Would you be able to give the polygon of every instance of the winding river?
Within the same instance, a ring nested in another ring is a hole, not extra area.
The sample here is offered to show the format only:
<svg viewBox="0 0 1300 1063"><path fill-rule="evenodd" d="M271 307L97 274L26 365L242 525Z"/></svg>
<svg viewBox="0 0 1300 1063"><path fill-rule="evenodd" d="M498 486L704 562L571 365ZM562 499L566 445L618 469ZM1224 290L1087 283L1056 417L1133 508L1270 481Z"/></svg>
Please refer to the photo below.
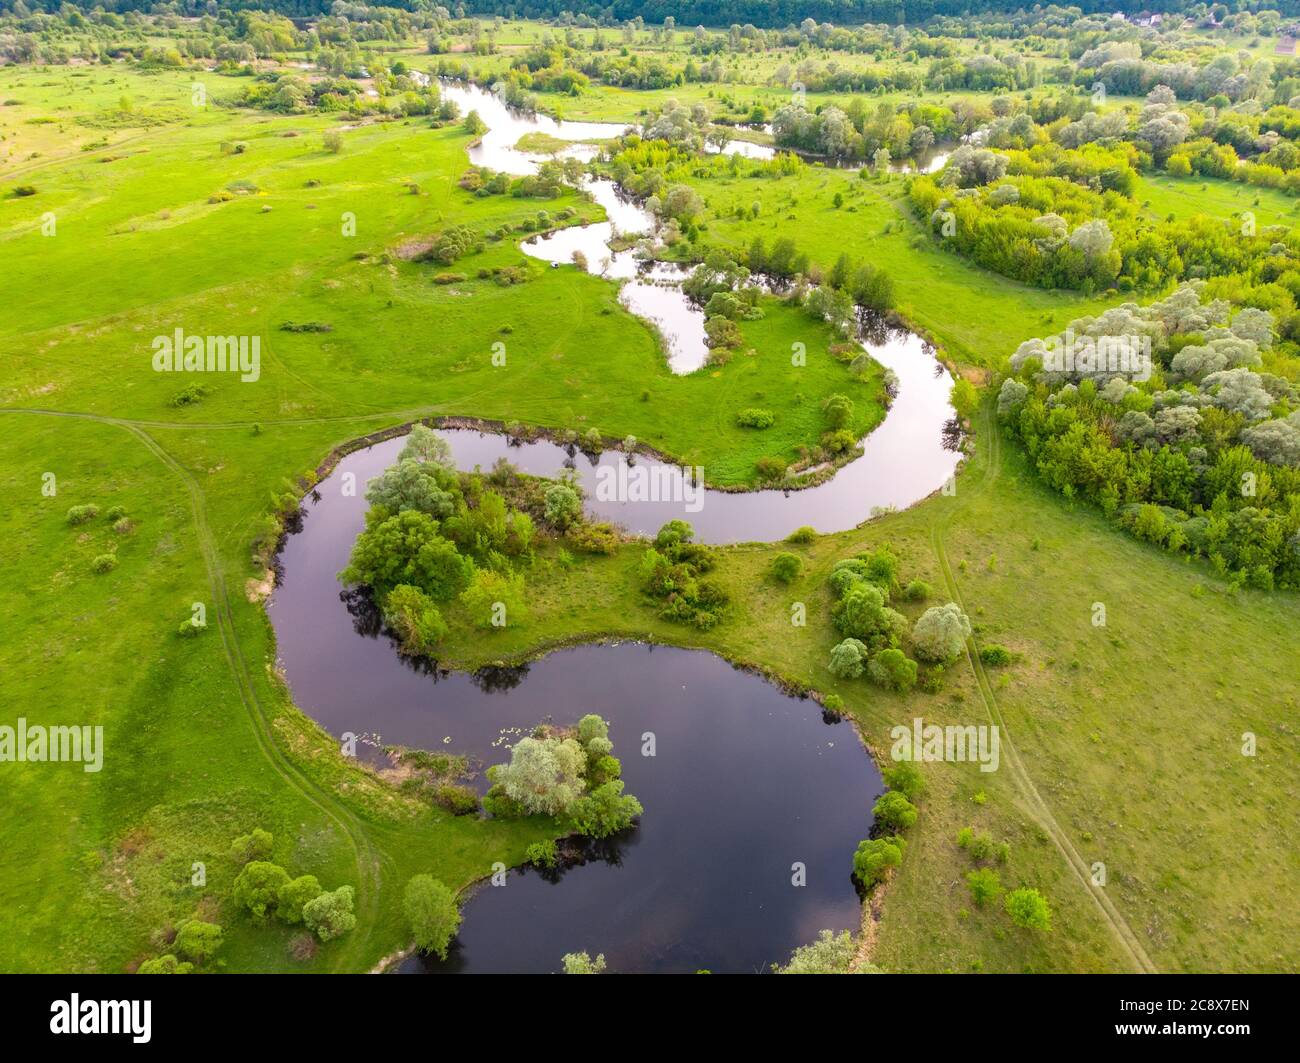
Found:
<svg viewBox="0 0 1300 1063"><path fill-rule="evenodd" d="M567 648L523 667L459 674L399 657L366 596L341 591L336 579L365 520L364 483L392 463L403 440L394 439L348 454L308 497L279 557L277 586L268 604L281 669L299 706L335 735L350 731L366 737L364 758L374 760L385 743L466 753L477 768L508 759L510 743L544 719L567 725L589 711L607 718L628 788L647 808L639 825L606 843L589 846L560 874L515 869L498 885L482 884L465 905L463 925L446 963L410 957L401 968L410 971L555 971L566 952L602 953L615 971L762 971L824 930L857 929L861 907L850 876L852 851L871 828L870 804L884 788L852 725L826 719L813 701L794 697L708 653L634 643ZM488 467L501 457L539 476L575 470L593 514L647 535L676 515L690 521L703 541L777 540L803 524L825 533L853 527L882 509L908 507L943 486L959 462L949 375L918 336L898 331L867 340L867 350L897 376L897 394L884 422L864 441L865 453L818 487L798 492L704 492L675 500L635 500L601 486L650 471L675 472L643 456L588 455L548 442L512 443L499 434L444 429L458 468ZM613 235L652 231L653 219L604 180L586 185L611 220L529 241L527 253L561 263L582 249L590 270L624 282L619 295L629 310L654 322L666 336L673 371L691 371L702 356L702 318L679 291L680 273L644 268L630 253L610 250ZM527 173L537 162L512 147L532 129L574 141L613 136L621 127L519 116L478 88L443 85L464 110L477 109L490 128L470 154L474 162L513 173Z"/></svg>

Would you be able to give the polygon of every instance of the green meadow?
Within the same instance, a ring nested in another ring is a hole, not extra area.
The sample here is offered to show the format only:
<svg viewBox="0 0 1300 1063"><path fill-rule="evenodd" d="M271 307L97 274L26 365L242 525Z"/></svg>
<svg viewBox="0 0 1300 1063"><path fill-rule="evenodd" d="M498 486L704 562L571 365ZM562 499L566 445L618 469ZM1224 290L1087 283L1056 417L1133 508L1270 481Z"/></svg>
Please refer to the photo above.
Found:
<svg viewBox="0 0 1300 1063"><path fill-rule="evenodd" d="M168 929L198 911L226 926L223 970L366 971L409 944L398 901L409 877L426 871L461 889L559 829L549 821L459 817L412 798L341 756L335 740L297 710L275 668L275 641L254 585L267 575L253 549L279 496L304 490L335 446L421 416L464 415L639 439L726 486L753 486L755 461L817 443L822 398L854 388L856 431L867 432L885 413L880 374L856 382L829 351L833 336L801 311L769 299L731 362L679 378L668 371L658 335L622 307L612 282L523 256L518 231L455 263L463 279L435 285L436 266L410 260L404 250L453 223L485 232L573 208L571 223L600 219L600 209L571 193L550 201L471 196L457 186L470 136L417 119L356 126L317 116L275 116L229 106L243 81L205 73L208 107L192 106L192 75L109 68L0 67L0 135L0 492L0 612L6 623L0 658L7 718L103 726L106 758L100 774L73 764L5 765L0 792L11 819L0 883L0 970L121 971L158 952ZM544 544L529 578L529 620L483 636L454 625L443 663L468 668L583 639L637 637L708 649L843 701L879 755L896 723L995 723L1004 730L1003 771L927 764L927 795L904 862L876 899L871 961L889 971L1296 970L1297 754L1293 593L1232 592L1205 567L1144 545L1041 485L1025 456L1000 434L986 395L955 493L806 545L749 544L722 549L718 572L735 614L709 633L660 620L638 589L639 542L572 565ZM985 272L940 248L911 217L900 177L872 178L816 165L783 180L744 176L742 171L689 178L706 203L705 241L735 250L786 233L823 269L843 253L882 267L894 280L897 311L980 382L1021 342L1121 300L1033 289ZM976 630L940 693L898 695L831 676L830 568L837 559L889 542L909 573L965 607ZM357 891L357 929L301 961L289 957L287 927L253 925L228 906L231 840L258 825L274 833L277 863ZM956 832L969 826L1011 844L1003 885L1036 887L1051 899L1053 931L1035 936L970 903ZM205 394L185 405L189 376L153 372L151 341L176 330L262 338L260 379L204 378ZM1256 211L1262 225L1293 210L1285 196L1226 183L1144 179L1151 213ZM565 116L631 120L661 95L603 90L561 107ZM772 556L787 549L803 557L803 574L788 587L769 578ZM738 428L734 412L752 405L777 412L766 432ZM1014 651L1010 666L986 667L977 651L994 642ZM199 602L209 626L197 639L176 634ZM501 286L478 272L518 266L525 283ZM809 624L791 636L791 602L808 603ZM71 526L67 509L89 503L100 515ZM531 25L499 39L520 46L535 36ZM1243 732L1258 736L1257 756L1240 755ZM792 368L788 352L801 341L809 363ZM326 130L342 132L342 152L325 150ZM329 331L284 331L288 323L323 323Z"/></svg>

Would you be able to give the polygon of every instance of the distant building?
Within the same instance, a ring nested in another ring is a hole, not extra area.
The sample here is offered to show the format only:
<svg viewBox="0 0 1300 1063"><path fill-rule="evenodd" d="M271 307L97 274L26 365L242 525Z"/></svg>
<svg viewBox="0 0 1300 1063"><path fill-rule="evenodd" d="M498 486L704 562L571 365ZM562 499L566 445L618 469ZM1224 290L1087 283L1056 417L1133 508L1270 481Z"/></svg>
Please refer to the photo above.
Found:
<svg viewBox="0 0 1300 1063"><path fill-rule="evenodd" d="M1289 36L1282 36L1277 39L1275 45L1274 54L1278 55L1293 56L1296 52L1296 38Z"/></svg>

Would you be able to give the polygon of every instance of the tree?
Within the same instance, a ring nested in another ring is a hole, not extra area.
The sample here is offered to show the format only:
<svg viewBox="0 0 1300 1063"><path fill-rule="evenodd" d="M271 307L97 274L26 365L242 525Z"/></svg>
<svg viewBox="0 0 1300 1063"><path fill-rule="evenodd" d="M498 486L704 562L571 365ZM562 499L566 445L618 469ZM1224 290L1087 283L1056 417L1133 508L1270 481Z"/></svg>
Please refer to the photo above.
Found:
<svg viewBox="0 0 1300 1063"><path fill-rule="evenodd" d="M195 919L191 919L181 925L178 930L173 944L178 953L197 964L201 964L211 957L220 947L223 941L223 930L219 925Z"/></svg>
<svg viewBox="0 0 1300 1063"><path fill-rule="evenodd" d="M343 150L343 137L338 131L330 130L323 133L323 144L324 148L328 153L337 154Z"/></svg>
<svg viewBox="0 0 1300 1063"><path fill-rule="evenodd" d="M869 655L868 647L860 640L853 638L846 638L832 649L828 668L835 677L849 679L858 678L864 673Z"/></svg>
<svg viewBox="0 0 1300 1063"><path fill-rule="evenodd" d="M384 619L401 640L400 651L407 656L430 656L437 645L449 630L434 602L419 588L406 584L400 584L385 597L383 608Z"/></svg>
<svg viewBox="0 0 1300 1063"><path fill-rule="evenodd" d="M972 632L969 620L957 604L950 602L943 606L931 607L917 621L911 634L917 656L932 662L945 663L952 661L962 652L966 640Z"/></svg>
<svg viewBox="0 0 1300 1063"><path fill-rule="evenodd" d="M354 890L350 885L344 885L331 892L324 892L304 904L302 914L304 924L324 942L340 937L355 927L357 921L353 912Z"/></svg>
<svg viewBox="0 0 1300 1063"><path fill-rule="evenodd" d="M444 481L454 479L454 474L449 473L439 465L405 457L371 482L367 489L366 499L373 506L382 506L392 515L412 508L439 519L445 518L455 511L458 495L444 486Z"/></svg>
<svg viewBox="0 0 1300 1063"><path fill-rule="evenodd" d="M854 875L862 882L863 886L869 888L883 879L888 869L901 864L905 847L903 839L895 837L864 840L860 843L853 858Z"/></svg>
<svg viewBox="0 0 1300 1063"><path fill-rule="evenodd" d="M598 786L589 793L573 802L571 814L578 832L587 836L597 838L606 838L628 827L643 811L643 806L635 797L623 794L624 786L623 780L615 779Z"/></svg>
<svg viewBox="0 0 1300 1063"><path fill-rule="evenodd" d="M316 877L312 875L303 875L284 884L280 889L277 896L277 914L285 922L291 925L303 923L303 909L306 904L320 895L323 891Z"/></svg>
<svg viewBox="0 0 1300 1063"><path fill-rule="evenodd" d="M846 930L837 935L830 930L824 929L819 932L817 940L807 945L797 947L792 953L790 961L784 966L774 964L772 970L778 974L845 974L856 953L856 943L851 933Z"/></svg>
<svg viewBox="0 0 1300 1063"><path fill-rule="evenodd" d="M527 815L567 815L583 792L586 754L575 739L553 737L539 738L526 737L517 742L512 749L510 762L490 768L489 777L509 799L518 803Z"/></svg>
<svg viewBox="0 0 1300 1063"><path fill-rule="evenodd" d="M1018 927L1045 931L1050 929L1051 913L1045 897L1036 889L1027 887L1014 890L1006 895L1004 906L1013 923Z"/></svg>
<svg viewBox="0 0 1300 1063"><path fill-rule="evenodd" d="M235 879L232 890L232 898L239 907L244 908L258 918L265 918L277 903L280 891L290 880L284 868L270 862L254 860L248 863Z"/></svg>
<svg viewBox="0 0 1300 1063"><path fill-rule="evenodd" d="M603 953L597 955L594 961L587 952L567 953L561 958L565 974L582 974L587 975L604 973L606 969L606 961Z"/></svg>
<svg viewBox="0 0 1300 1063"><path fill-rule="evenodd" d="M581 498L572 485L563 482L553 484L546 489L544 496L544 515L547 523L560 530L564 530L581 518L582 512Z"/></svg>
<svg viewBox="0 0 1300 1063"><path fill-rule="evenodd" d="M900 792L891 790L881 795L874 805L872 814L875 822L885 827L900 830L909 828L915 824L919 810Z"/></svg>
<svg viewBox="0 0 1300 1063"><path fill-rule="evenodd" d="M428 874L417 874L409 880L403 893L403 912L417 947L425 953L433 953L443 960L447 958L449 945L461 924L461 915L454 892L442 882Z"/></svg>
<svg viewBox="0 0 1300 1063"><path fill-rule="evenodd" d="M880 651L871 658L867 669L871 679L878 684L892 690L903 692L911 689L916 683L918 667L916 662L906 657L900 649L889 648Z"/></svg>
<svg viewBox="0 0 1300 1063"><path fill-rule="evenodd" d="M450 446L446 439L438 434L426 425L417 423L413 425L404 445L398 456L398 463L409 460L436 464L447 469L454 469L454 460Z"/></svg>

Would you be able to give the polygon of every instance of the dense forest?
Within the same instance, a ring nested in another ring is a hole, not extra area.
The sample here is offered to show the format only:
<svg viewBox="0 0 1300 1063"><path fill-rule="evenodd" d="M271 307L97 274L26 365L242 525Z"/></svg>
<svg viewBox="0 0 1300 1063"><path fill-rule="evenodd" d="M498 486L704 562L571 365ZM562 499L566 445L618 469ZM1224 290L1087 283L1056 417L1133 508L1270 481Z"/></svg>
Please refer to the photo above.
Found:
<svg viewBox="0 0 1300 1063"><path fill-rule="evenodd" d="M607 23L638 19L654 25L672 17L679 25L723 27L739 23L768 28L794 25L808 19L840 25L864 23L914 24L938 17L966 17L1015 12L1028 6L1005 0L614 0L606 4L593 0L471 0L467 3L445 5L459 17L463 14L545 19L578 16ZM70 5L66 0L0 0L0 12L56 12L71 5L86 10L172 12L184 15L214 15L221 10L270 10L293 17L311 17L331 12L336 0L179 0L163 5L150 0L84 0ZM1260 0L1256 2L1210 5L1182 0L1083 0L1071 6L1083 14L1106 12L1212 13L1221 19L1232 11L1274 10L1288 16L1300 15L1300 0ZM424 10L434 6L425 0L392 0L386 6L409 10Z"/></svg>

